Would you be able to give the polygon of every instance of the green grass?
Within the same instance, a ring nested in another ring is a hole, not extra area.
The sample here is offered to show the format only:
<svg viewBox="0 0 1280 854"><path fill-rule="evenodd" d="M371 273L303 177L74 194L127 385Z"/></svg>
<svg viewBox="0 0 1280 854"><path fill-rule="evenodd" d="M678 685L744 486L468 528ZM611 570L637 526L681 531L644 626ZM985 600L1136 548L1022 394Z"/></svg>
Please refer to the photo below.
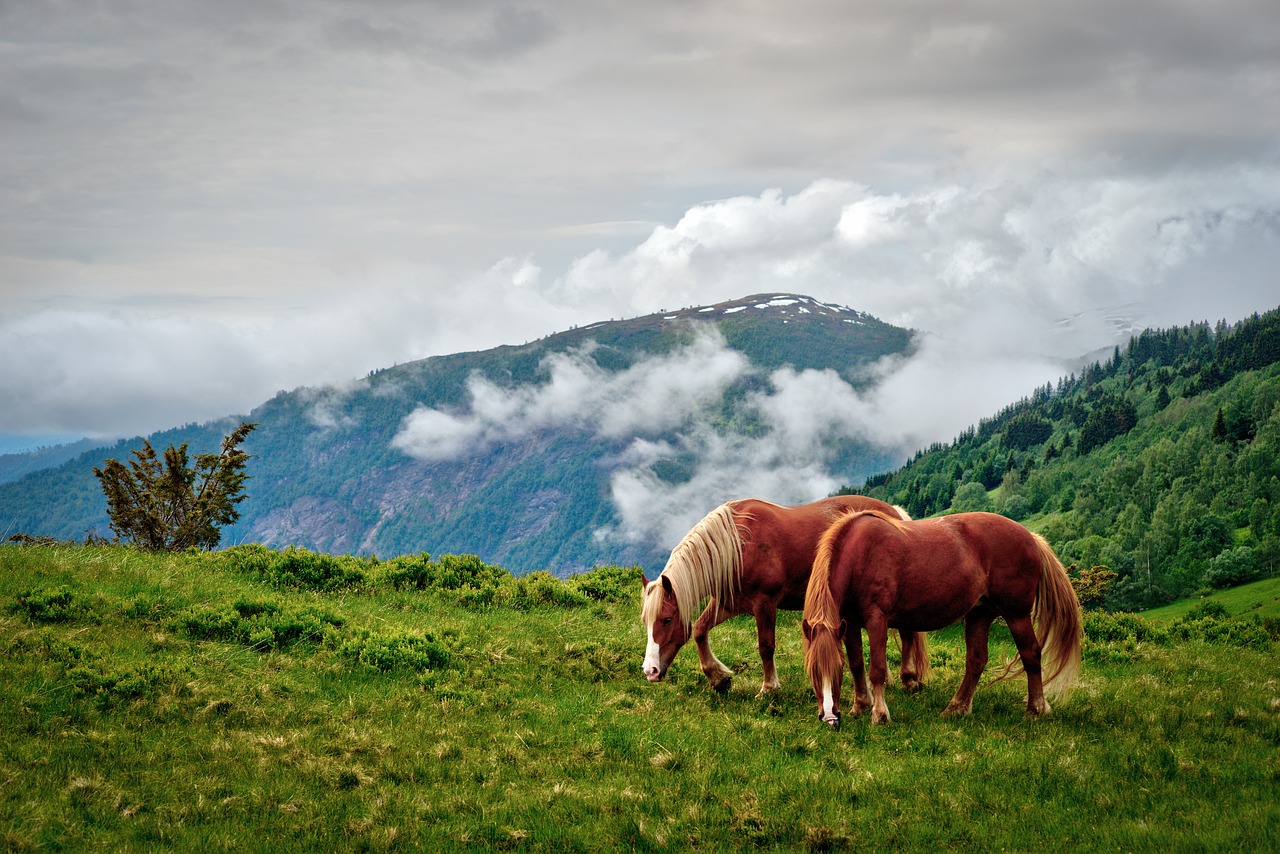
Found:
<svg viewBox="0 0 1280 854"><path fill-rule="evenodd" d="M1143 616L1155 621L1172 621L1184 616L1193 608L1205 601L1219 602L1232 617L1256 615L1260 618L1280 619L1280 578L1271 578L1231 588L1215 591L1207 596L1184 599L1162 607L1143 612Z"/></svg>
<svg viewBox="0 0 1280 854"><path fill-rule="evenodd" d="M893 724L871 728L865 715L833 733L820 724L800 666L798 615L783 614L779 631L780 692L761 700L753 623L740 617L712 635L717 654L738 671L734 689L723 698L708 690L691 648L681 652L665 683L650 686L638 672L644 648L636 595L543 604L488 605L451 591L402 589L375 580L322 594L274 584L205 555L152 556L123 548L0 547L0 828L7 850L656 850L774 848L785 850L1280 849L1280 677L1272 650L1240 649L1206 643L1089 642L1081 688L1044 720L1027 720L1019 681L984 686L968 719L939 717L959 678L964 646L955 630L931 635L935 674L923 693L888 692ZM1010 651L1005 630L995 628L992 660Z"/></svg>

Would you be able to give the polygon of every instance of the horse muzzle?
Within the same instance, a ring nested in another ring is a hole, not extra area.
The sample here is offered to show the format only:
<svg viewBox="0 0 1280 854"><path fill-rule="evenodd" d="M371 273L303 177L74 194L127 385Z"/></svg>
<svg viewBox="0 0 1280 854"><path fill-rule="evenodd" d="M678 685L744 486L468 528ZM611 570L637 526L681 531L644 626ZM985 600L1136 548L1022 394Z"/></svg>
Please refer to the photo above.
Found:
<svg viewBox="0 0 1280 854"><path fill-rule="evenodd" d="M838 711L829 714L819 713L818 717L820 721L827 724L833 730L838 732L841 728L841 724L842 716Z"/></svg>

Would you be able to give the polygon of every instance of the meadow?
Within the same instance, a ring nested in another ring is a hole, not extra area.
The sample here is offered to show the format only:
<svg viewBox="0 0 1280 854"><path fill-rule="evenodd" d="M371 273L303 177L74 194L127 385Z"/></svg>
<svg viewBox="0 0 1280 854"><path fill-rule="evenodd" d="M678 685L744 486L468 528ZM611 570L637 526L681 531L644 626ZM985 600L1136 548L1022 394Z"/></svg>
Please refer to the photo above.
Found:
<svg viewBox="0 0 1280 854"><path fill-rule="evenodd" d="M753 622L739 617L712 633L713 648L737 673L732 691L721 697L707 688L692 649L682 650L664 684L643 680L638 571L608 566L564 582L540 572L518 579L471 559L410 557L382 562L244 547L220 552L156 556L120 546L0 545L0 830L6 850L657 850L772 848L784 850L1280 850L1280 669L1262 620L1273 608L1230 607L1230 617L1172 614L1157 622L1089 614L1083 682L1042 720L1024 718L1022 681L984 685L968 719L939 717L959 678L965 652L955 630L930 635L934 673L923 693L888 692L893 724L872 728L865 714L833 732L821 724L800 664L798 614L781 614L777 656L783 689L761 699ZM996 626L992 661L1012 651L1004 627Z"/></svg>

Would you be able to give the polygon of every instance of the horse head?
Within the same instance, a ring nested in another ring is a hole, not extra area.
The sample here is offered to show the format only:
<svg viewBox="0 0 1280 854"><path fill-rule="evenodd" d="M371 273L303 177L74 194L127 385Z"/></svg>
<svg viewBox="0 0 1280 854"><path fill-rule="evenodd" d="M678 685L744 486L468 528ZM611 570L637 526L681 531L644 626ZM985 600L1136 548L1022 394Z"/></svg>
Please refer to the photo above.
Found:
<svg viewBox="0 0 1280 854"><path fill-rule="evenodd" d="M847 623L842 619L837 627L823 621L812 623L805 618L802 623L805 652L805 667L810 676L818 703L818 718L834 729L840 729L839 698L845 666L843 643L847 630Z"/></svg>
<svg viewBox="0 0 1280 854"><path fill-rule="evenodd" d="M643 668L644 675L651 683L662 680L676 654L690 636L691 630L686 620L682 619L671 581L663 575L653 582L646 581L642 607L642 617L648 636Z"/></svg>

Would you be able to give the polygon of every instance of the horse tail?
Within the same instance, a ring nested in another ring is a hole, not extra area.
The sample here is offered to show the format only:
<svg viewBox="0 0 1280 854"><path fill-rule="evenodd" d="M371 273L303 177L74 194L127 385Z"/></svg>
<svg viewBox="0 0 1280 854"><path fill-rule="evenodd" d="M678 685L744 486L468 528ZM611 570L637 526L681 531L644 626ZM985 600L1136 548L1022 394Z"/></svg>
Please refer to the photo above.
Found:
<svg viewBox="0 0 1280 854"><path fill-rule="evenodd" d="M910 671L915 673L917 678L921 683L925 682L931 671L925 632L914 632L915 639L910 651L909 658L906 662ZM899 638L899 650L906 648L901 642L901 635L895 631Z"/></svg>
<svg viewBox="0 0 1280 854"><path fill-rule="evenodd" d="M830 590L830 576L832 560L839 541L852 520L861 514L855 512L842 515L827 530L819 540L813 567L806 590L803 612L803 633L804 663L807 674L813 679L821 672L841 672L845 664L844 651L839 642L838 631L841 619L838 606ZM819 626L832 631L818 632L811 630Z"/></svg>
<svg viewBox="0 0 1280 854"><path fill-rule="evenodd" d="M1052 685L1052 694L1057 698L1066 699L1080 675L1083 622L1080 604L1064 567L1046 540L1038 534L1033 535L1041 560L1041 578L1033 608L1033 620L1040 627L1044 681L1046 688Z"/></svg>
<svg viewBox="0 0 1280 854"><path fill-rule="evenodd" d="M1031 612L1041 650L1042 678L1045 691L1056 699L1066 699L1080 674L1083 622L1079 602L1064 567L1044 537L1029 531L1042 564L1040 578ZM1002 672L991 681L999 681L1025 673L1019 656L1016 652L1006 663Z"/></svg>

